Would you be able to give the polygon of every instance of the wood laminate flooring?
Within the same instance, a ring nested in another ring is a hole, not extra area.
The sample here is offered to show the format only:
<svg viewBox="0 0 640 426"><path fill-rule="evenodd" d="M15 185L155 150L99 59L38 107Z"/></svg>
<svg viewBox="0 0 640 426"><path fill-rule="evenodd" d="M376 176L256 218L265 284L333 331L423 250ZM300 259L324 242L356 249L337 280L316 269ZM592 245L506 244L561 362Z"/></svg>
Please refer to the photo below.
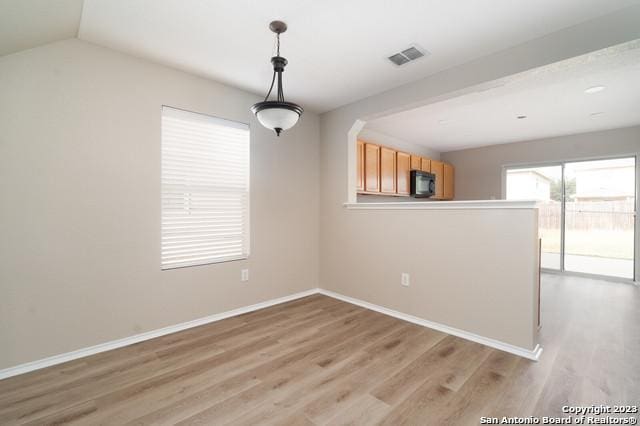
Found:
<svg viewBox="0 0 640 426"><path fill-rule="evenodd" d="M640 289L634 286L579 278L545 275L543 279L543 327L540 333L544 351L538 363L323 296L316 295L1 381L0 386L0 424L166 424L301 425L376 424L457 425L478 424L481 416L563 416L562 405L617 404L639 404L640 394Z"/></svg>

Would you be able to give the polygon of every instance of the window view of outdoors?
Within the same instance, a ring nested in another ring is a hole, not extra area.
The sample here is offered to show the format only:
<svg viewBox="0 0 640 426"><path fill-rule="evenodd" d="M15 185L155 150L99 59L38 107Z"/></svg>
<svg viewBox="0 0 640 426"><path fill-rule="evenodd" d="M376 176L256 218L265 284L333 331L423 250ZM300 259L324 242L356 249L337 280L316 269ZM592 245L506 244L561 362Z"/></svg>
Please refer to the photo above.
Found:
<svg viewBox="0 0 640 426"><path fill-rule="evenodd" d="M635 158L622 159L567 163L565 167L565 180L574 182L573 193L567 192L565 228L565 270L628 278L633 278L634 237L635 181Z"/></svg>
<svg viewBox="0 0 640 426"><path fill-rule="evenodd" d="M560 270L561 224L562 176L562 166L549 166L545 167L507 169L506 192L508 200L540 200L539 215L539 236L542 240L542 250L541 267L549 269Z"/></svg>
<svg viewBox="0 0 640 426"><path fill-rule="evenodd" d="M564 164L565 194L565 236L564 270L627 278L633 278L635 187L635 158L574 162ZM540 237L542 241L542 268L560 269L562 230L562 166L516 168L507 170L507 199L534 199L540 201L539 215Z"/></svg>

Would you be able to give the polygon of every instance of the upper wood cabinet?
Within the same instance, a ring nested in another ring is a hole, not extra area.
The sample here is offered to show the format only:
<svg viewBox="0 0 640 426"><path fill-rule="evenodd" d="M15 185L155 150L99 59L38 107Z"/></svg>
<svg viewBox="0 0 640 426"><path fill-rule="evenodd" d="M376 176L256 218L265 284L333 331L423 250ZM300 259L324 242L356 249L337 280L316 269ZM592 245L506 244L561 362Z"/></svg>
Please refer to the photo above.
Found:
<svg viewBox="0 0 640 426"><path fill-rule="evenodd" d="M436 192L432 199L445 200L450 200L454 198L454 167L450 164L371 143L358 140L356 147L357 169L356 184L358 193L380 194L406 197L410 195L410 170L418 170L433 173L436 178Z"/></svg>
<svg viewBox="0 0 640 426"><path fill-rule="evenodd" d="M365 168L364 165L364 142L357 140L357 148L356 152L357 158L357 174L356 183L358 191L364 191L364 182L365 178L364 173Z"/></svg>
<svg viewBox="0 0 640 426"><path fill-rule="evenodd" d="M443 191L444 199L448 200L452 200L454 197L454 168L451 164L445 163L443 165L444 177L443 181L444 187Z"/></svg>
<svg viewBox="0 0 640 426"><path fill-rule="evenodd" d="M421 160L422 158L420 156L412 155L410 157L411 164L410 165L410 169L413 170L421 170Z"/></svg>
<svg viewBox="0 0 640 426"><path fill-rule="evenodd" d="M411 162L411 158L410 154L398 151L396 155L396 159L397 189L397 193L403 195L410 195L410 178Z"/></svg>
<svg viewBox="0 0 640 426"><path fill-rule="evenodd" d="M433 198L440 199L444 199L444 163L436 160L431 160L431 173L435 175L436 183L436 189L435 194Z"/></svg>
<svg viewBox="0 0 640 426"><path fill-rule="evenodd" d="M384 147L380 147L380 192L390 194L396 194L396 151L392 149Z"/></svg>
<svg viewBox="0 0 640 426"><path fill-rule="evenodd" d="M364 146L364 189L368 192L380 192L380 147L376 145L365 143Z"/></svg>
<svg viewBox="0 0 640 426"><path fill-rule="evenodd" d="M420 170L424 172L431 172L431 160L428 158L422 157L421 160L421 165Z"/></svg>

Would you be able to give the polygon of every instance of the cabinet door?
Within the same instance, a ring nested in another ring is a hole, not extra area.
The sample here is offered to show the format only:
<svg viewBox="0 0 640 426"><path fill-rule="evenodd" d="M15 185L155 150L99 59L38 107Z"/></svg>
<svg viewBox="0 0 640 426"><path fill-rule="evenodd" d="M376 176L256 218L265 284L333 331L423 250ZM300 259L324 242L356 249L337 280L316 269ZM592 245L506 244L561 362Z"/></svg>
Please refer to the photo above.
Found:
<svg viewBox="0 0 640 426"><path fill-rule="evenodd" d="M364 179L365 191L370 192L380 192L380 146L366 143L364 149L365 166L364 171Z"/></svg>
<svg viewBox="0 0 640 426"><path fill-rule="evenodd" d="M435 174L436 184L436 190L434 198L439 199L444 199L444 165L442 162L435 160L431 160L431 173Z"/></svg>
<svg viewBox="0 0 640 426"><path fill-rule="evenodd" d="M411 170L421 170L421 158L420 156L412 155L411 156L410 161L411 159L411 164L410 166Z"/></svg>
<svg viewBox="0 0 640 426"><path fill-rule="evenodd" d="M364 189L364 142L357 140L357 153L356 151L357 158L357 191L363 191Z"/></svg>
<svg viewBox="0 0 640 426"><path fill-rule="evenodd" d="M402 152L397 152L396 164L397 164L396 170L397 174L397 194L410 195L410 155L406 153Z"/></svg>
<svg viewBox="0 0 640 426"><path fill-rule="evenodd" d="M396 151L385 147L380 147L380 191L383 193L396 193Z"/></svg>
<svg viewBox="0 0 640 426"><path fill-rule="evenodd" d="M427 158L423 157L421 159L421 163L420 170L424 172L431 172L431 160Z"/></svg>
<svg viewBox="0 0 640 426"><path fill-rule="evenodd" d="M444 195L444 199L448 200L452 200L454 197L454 167L450 164L444 163L443 167L444 173L444 189L443 191Z"/></svg>

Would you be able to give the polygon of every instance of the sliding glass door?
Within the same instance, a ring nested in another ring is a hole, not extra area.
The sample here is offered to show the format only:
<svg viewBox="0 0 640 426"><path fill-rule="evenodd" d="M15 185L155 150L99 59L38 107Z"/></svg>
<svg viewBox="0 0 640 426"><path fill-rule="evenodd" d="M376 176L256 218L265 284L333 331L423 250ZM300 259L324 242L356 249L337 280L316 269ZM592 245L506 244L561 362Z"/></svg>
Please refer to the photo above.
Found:
<svg viewBox="0 0 640 426"><path fill-rule="evenodd" d="M565 191L566 197L565 212L565 245L564 270L633 279L634 269L635 167L635 158L617 159L566 163L565 168Z"/></svg>
<svg viewBox="0 0 640 426"><path fill-rule="evenodd" d="M506 169L506 199L534 199L540 201L539 217L540 235L542 242L542 255L541 264L542 268L632 279L634 278L635 202L636 171L635 156L626 158L568 162L557 165L540 167L515 167Z"/></svg>

